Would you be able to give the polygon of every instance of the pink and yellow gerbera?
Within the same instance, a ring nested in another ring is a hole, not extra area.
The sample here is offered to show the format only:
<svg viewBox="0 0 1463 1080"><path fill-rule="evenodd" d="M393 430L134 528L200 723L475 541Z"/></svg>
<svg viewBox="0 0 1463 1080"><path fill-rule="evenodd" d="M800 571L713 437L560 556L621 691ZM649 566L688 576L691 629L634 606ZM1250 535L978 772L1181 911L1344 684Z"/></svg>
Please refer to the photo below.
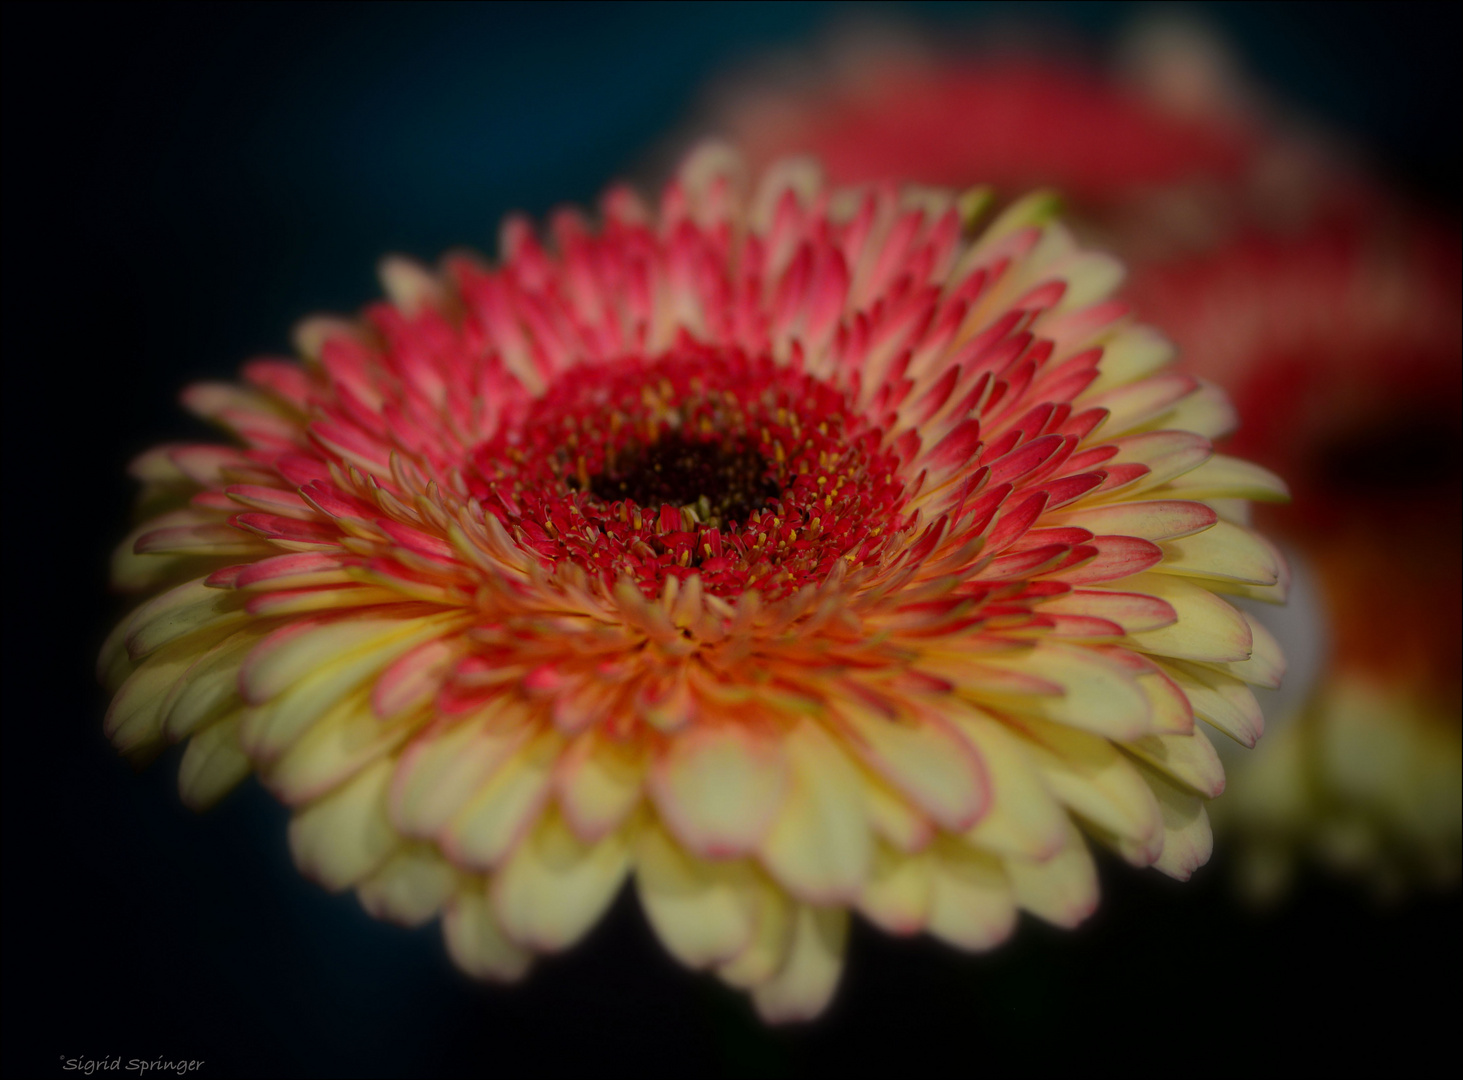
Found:
<svg viewBox="0 0 1463 1080"><path fill-rule="evenodd" d="M116 693L106 730L130 754L187 739L179 780L185 802L207 806L252 771L294 811L289 841L301 869L331 889L354 889L371 913L411 925L442 915L449 951L470 974L508 980L585 935L625 882L632 881L655 933L678 959L748 991L769 1020L813 1017L834 993L851 911L896 935L926 932L965 950L986 950L1010 936L1020 910L1072 927L1095 909L1098 885L1084 832L1131 862L1186 879L1211 851L1205 804L1225 783L1205 725L1250 744L1262 727L1251 686L1275 686L1284 666L1271 635L1223 595L1280 599L1287 573L1273 546L1234 518L1244 499L1284 497L1272 474L1212 450L1235 418L1220 390L1171 369L1173 349L1113 298L1123 273L1113 259L1080 249L1041 197L1016 204L976 234L981 195L887 186L830 190L810 161L782 162L749 191L738 157L713 145L692 156L654 209L616 189L595 224L571 210L551 219L547 245L521 220L505 224L499 265L451 256L436 273L398 259L382 265L388 299L354 321L311 319L296 334L302 360L264 359L245 365L243 385L194 385L184 402L234 435L234 445L165 445L135 462L152 516L118 551L117 582L152 594L107 641L100 669Z"/></svg>

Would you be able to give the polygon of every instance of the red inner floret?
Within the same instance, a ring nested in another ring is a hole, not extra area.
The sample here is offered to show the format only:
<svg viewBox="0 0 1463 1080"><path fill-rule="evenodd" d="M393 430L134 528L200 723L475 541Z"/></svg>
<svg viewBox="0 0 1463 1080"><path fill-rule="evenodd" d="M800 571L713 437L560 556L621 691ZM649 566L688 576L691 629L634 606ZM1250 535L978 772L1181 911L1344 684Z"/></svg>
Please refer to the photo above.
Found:
<svg viewBox="0 0 1463 1080"><path fill-rule="evenodd" d="M551 562L568 558L611 580L628 573L649 596L658 593L667 576L699 573L709 594L731 596L753 587L774 598L825 578L838 558L855 565L874 559L900 523L906 496L897 454L881 447L883 433L854 411L843 392L792 367L734 350L715 350L689 344L664 357L575 368L505 421L497 435L474 451L468 489L521 541Z"/></svg>

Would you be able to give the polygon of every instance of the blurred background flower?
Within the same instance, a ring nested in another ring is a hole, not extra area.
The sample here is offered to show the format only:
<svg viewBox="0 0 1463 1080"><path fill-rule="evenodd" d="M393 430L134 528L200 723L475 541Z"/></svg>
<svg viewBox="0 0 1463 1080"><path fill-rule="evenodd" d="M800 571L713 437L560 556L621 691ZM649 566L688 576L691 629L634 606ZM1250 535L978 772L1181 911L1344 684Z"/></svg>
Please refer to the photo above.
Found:
<svg viewBox="0 0 1463 1080"><path fill-rule="evenodd" d="M328 898L292 870L281 809L251 784L202 817L179 806L170 767L132 776L96 730L104 699L91 681L91 659L121 608L98 604L115 522L131 497L121 463L161 438L196 438L169 400L176 385L231 373L243 357L286 347L281 330L307 311L352 309L375 291L371 269L382 250L433 258L455 243L488 247L502 213L591 200L613 174L646 169L648 150L685 121L704 81L773 50L802 57L863 5L756 5L8 7L3 38L5 458L13 473L4 662L4 1067L18 1073L53 1067L57 1054L192 1055L219 1075L645 1072L688 1070L783 1075L888 1067L933 1071L957 1058L1007 1070L1135 1071L1161 1058L1196 1073L1392 1069L1440 1055L1457 1001L1433 986L1458 948L1458 894L1419 895L1409 907L1384 911L1308 872L1274 916L1260 921L1233 906L1220 863L1180 888L1098 864L1107 902L1084 932L1059 936L1024 927L1013 948L974 961L852 934L859 962L826 1020L796 1035L767 1035L736 1001L654 963L649 929L621 903L583 946L508 995L467 984L429 941L373 923L350 897ZM1190 5L1227 34L1261 101L1287 100L1346 136L1369 170L1405 192L1399 219L1456 218L1459 197L1457 11L1442 5ZM1138 5L1027 4L1014 31L1008 4L914 5L899 10L943 38L1040 40L1106 78ZM1448 422L1422 441L1385 432L1328 457L1345 485L1404 475L1435 491L1425 466L1454 454ZM1402 546L1452 542L1458 497L1423 495L1375 515L1410 523ZM1457 558L1450 549L1416 587L1417 637L1434 643L1433 613L1458 609L1437 587ZM1368 543L1388 570L1364 583L1387 590L1400 542L1392 535ZM1197 234L1179 252L1200 264L1217 242ZM1430 222L1400 246L1440 243ZM1175 1006L1153 1013L1154 988Z"/></svg>
<svg viewBox="0 0 1463 1080"><path fill-rule="evenodd" d="M1294 487L1296 506L1260 510L1260 520L1287 543L1304 581L1282 626L1287 653L1304 661L1267 705L1268 738L1252 755L1225 746L1231 785L1215 821L1231 842L1240 886L1253 900L1278 900L1302 858L1359 879L1379 896L1396 896L1412 886L1457 886L1463 825L1463 728L1460 643L1460 393L1463 389L1463 242L1456 220L1390 189L1347 142L1298 115L1254 83L1214 26L1190 15L1146 15L1122 32L1104 64L1028 36L1017 41L976 37L954 44L912 27L856 27L798 63L771 64L725 81L691 130L728 134L758 156L810 151L844 182L906 175L937 184L987 182L1009 193L1047 185L1066 197L1080 233L1124 255L1131 273L1127 296L1180 346L1182 367L1232 390L1242 425L1227 445L1279 471Z"/></svg>

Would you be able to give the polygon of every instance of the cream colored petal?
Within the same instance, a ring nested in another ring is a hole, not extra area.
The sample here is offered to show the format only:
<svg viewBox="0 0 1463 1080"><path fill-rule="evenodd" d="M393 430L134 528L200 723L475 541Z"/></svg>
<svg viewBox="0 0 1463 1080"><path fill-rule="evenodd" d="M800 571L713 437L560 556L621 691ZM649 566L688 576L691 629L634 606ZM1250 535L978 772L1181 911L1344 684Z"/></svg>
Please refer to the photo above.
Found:
<svg viewBox="0 0 1463 1080"><path fill-rule="evenodd" d="M1198 501L1169 499L1165 500L1141 500L1105 505L1089 506L1079 502L1072 509L1065 509L1048 516L1053 524L1085 528L1097 535L1125 535L1155 541L1169 540L1201 532L1211 527L1216 521L1215 511Z"/></svg>
<svg viewBox="0 0 1463 1080"><path fill-rule="evenodd" d="M1238 498L1269 502L1284 502L1289 500L1289 493L1284 481L1267 469L1237 458L1216 454L1197 468L1168 481L1166 488L1178 497L1204 500L1224 498Z"/></svg>
<svg viewBox="0 0 1463 1080"><path fill-rule="evenodd" d="M596 729L586 733L569 746L556 769L554 781L559 803L570 825L581 839L587 842L603 837L618 828L640 802L645 776L644 753L638 742L612 740Z"/></svg>
<svg viewBox="0 0 1463 1080"><path fill-rule="evenodd" d="M318 624L303 622L275 633L251 654L241 673L241 692L250 704L263 704L320 671L357 658L369 658L421 629L423 619L341 618Z"/></svg>
<svg viewBox="0 0 1463 1080"><path fill-rule="evenodd" d="M1084 407L1098 407L1108 409L1109 415L1102 425L1103 436L1110 438L1147 429L1155 418L1171 412L1176 405L1197 390L1197 383L1189 376L1172 371L1084 398Z"/></svg>
<svg viewBox="0 0 1463 1080"><path fill-rule="evenodd" d="M1160 735L1190 734L1194 729L1194 716L1191 704L1181 689L1161 670L1134 674L1135 680L1148 698L1153 716L1153 733Z"/></svg>
<svg viewBox="0 0 1463 1080"><path fill-rule="evenodd" d="M1134 648L1154 655L1207 662L1228 662L1248 659L1252 648L1252 636L1249 625L1243 614L1207 589L1185 578L1149 572L1124 579L1122 583L1123 590L1156 596L1173 606L1179 621L1168 627L1131 634L1129 638Z"/></svg>
<svg viewBox="0 0 1463 1080"><path fill-rule="evenodd" d="M651 926L667 949L687 967L698 968L731 961L749 946L754 930L754 913L745 896L754 886L755 870L744 861L712 863L688 854L659 826L651 823L642 832L635 853L636 888Z"/></svg>
<svg viewBox="0 0 1463 1080"><path fill-rule="evenodd" d="M823 729L812 720L805 720L786 735L784 743L791 772L791 785L778 817L757 850L769 873L800 900L825 904L853 900L860 892L870 861L871 833L865 810L864 782L861 773Z"/></svg>
<svg viewBox="0 0 1463 1080"><path fill-rule="evenodd" d="M1262 712L1253 692L1242 680L1209 668L1179 661L1161 661L1160 665L1178 685L1190 702L1196 715L1244 746L1252 748L1265 729Z"/></svg>
<svg viewBox="0 0 1463 1080"><path fill-rule="evenodd" d="M1163 823L1155 797L1136 767L1107 741L1073 729L1033 720L1027 724L1033 738L1028 740L1033 758L1051 792L1074 812L1127 843L1125 854L1139 865L1147 865L1160 855Z"/></svg>
<svg viewBox="0 0 1463 1080"><path fill-rule="evenodd" d="M1005 867L1018 906L1057 926L1073 929L1094 912L1099 902L1099 884L1093 859L1077 830L1070 827L1069 843L1045 861L1032 861L1014 858L1005 860Z"/></svg>
<svg viewBox="0 0 1463 1080"><path fill-rule="evenodd" d="M1239 423L1238 411L1222 388L1200 380L1200 388L1164 413L1142 424L1139 430L1153 430L1165 428L1195 432L1213 440L1221 439L1237 430Z"/></svg>
<svg viewBox="0 0 1463 1080"><path fill-rule="evenodd" d="M288 833L291 852L301 872L334 892L358 883L380 866L401 841L386 816L386 790L391 774L391 762L382 760L362 771L348 783L297 812L290 821Z"/></svg>
<svg viewBox="0 0 1463 1080"><path fill-rule="evenodd" d="M109 694L115 694L120 687L133 672L135 665L128 653L126 647L128 620L123 619L110 631L99 652L96 670L97 678Z"/></svg>
<svg viewBox="0 0 1463 1080"><path fill-rule="evenodd" d="M759 877L749 892L754 910L752 935L746 947L735 958L715 968L717 976L730 985L745 989L764 983L778 972L786 961L793 940L794 920L799 908L780 887Z"/></svg>
<svg viewBox="0 0 1463 1080"><path fill-rule="evenodd" d="M437 915L457 889L457 873L436 850L426 845L411 845L399 849L377 870L357 886L357 896L366 911L377 918L410 927L421 925Z"/></svg>
<svg viewBox="0 0 1463 1080"><path fill-rule="evenodd" d="M224 711L238 704L238 671L244 657L266 631L258 628L245 628L224 639L197 660L177 682L160 707L164 731L170 739L179 739L189 734Z"/></svg>
<svg viewBox="0 0 1463 1080"><path fill-rule="evenodd" d="M1159 735L1149 736L1123 744L1128 751L1156 770L1182 783L1206 798L1216 798L1224 791L1225 777L1223 766L1212 745L1201 729L1196 729L1189 735Z"/></svg>
<svg viewBox="0 0 1463 1080"><path fill-rule="evenodd" d="M348 696L321 718L276 761L259 767L260 780L284 802L295 805L317 798L349 778L364 766L394 749L409 737L412 729L402 724L387 725L379 721L370 708L367 686ZM246 725L250 713L244 713Z"/></svg>
<svg viewBox="0 0 1463 1080"><path fill-rule="evenodd" d="M423 641L442 632L441 620L373 620L359 628L352 619L292 636L279 636L263 644L249 656L240 672L240 686L246 700L257 706L247 714L243 733L245 745L257 762L271 762L285 753L333 707L397 657Z"/></svg>
<svg viewBox="0 0 1463 1080"><path fill-rule="evenodd" d="M189 741L180 764L178 781L180 796L184 804L195 810L201 810L213 805L250 773L251 765L239 744L239 715L236 711L197 732Z"/></svg>
<svg viewBox="0 0 1463 1080"><path fill-rule="evenodd" d="M510 940L498 925L481 878L464 878L455 895L444 910L443 931L449 953L456 964L474 978L494 981L511 982L521 978L532 964L533 954Z"/></svg>
<svg viewBox="0 0 1463 1080"><path fill-rule="evenodd" d="M989 717L971 714L951 718L963 734L977 749L986 763L992 789L991 805L986 814L970 829L963 834L965 840L985 850L1032 860L1046 859L1064 845L1070 829L1068 816L1048 791L1021 740L998 722Z"/></svg>
<svg viewBox="0 0 1463 1080"><path fill-rule="evenodd" d="M753 851L775 819L788 788L788 767L782 745L770 739L756 737L740 727L725 726L692 730L671 740L669 751L653 764L649 776L648 788L668 828L689 850L706 857L719 858Z"/></svg>
<svg viewBox="0 0 1463 1080"><path fill-rule="evenodd" d="M755 987L752 992L754 1005L762 1019L772 1023L812 1019L826 1008L836 989L842 969L848 926L848 912L842 908L818 908L802 905L795 916L791 947L783 966L773 978Z"/></svg>
<svg viewBox="0 0 1463 1080"><path fill-rule="evenodd" d="M927 928L932 935L958 948L973 951L982 951L993 947L1008 938L1016 924L1016 909L1011 885L998 858L976 851L955 839L940 837L931 849L932 873L932 892Z"/></svg>
<svg viewBox="0 0 1463 1080"><path fill-rule="evenodd" d="M973 749L949 729L927 718L915 721L890 719L854 701L840 703L839 717L850 731L849 743L866 764L919 809L945 827L954 830L969 828L989 804L985 769Z"/></svg>
<svg viewBox="0 0 1463 1080"><path fill-rule="evenodd" d="M1151 374L1172 362L1176 355L1176 347L1157 331L1145 326L1131 326L1120 332L1105 346L1097 379L1091 384L1083 398L1134 382Z"/></svg>
<svg viewBox="0 0 1463 1080"><path fill-rule="evenodd" d="M1143 690L1123 667L1091 649L1052 642L1040 642L1032 650L991 658L990 664L1049 681L1065 688L1063 696L1032 698L1023 708L1047 719L1112 738L1133 738L1153 730L1152 710Z"/></svg>
<svg viewBox="0 0 1463 1080"><path fill-rule="evenodd" d="M155 650L139 663L118 689L104 719L104 730L115 746L125 753L158 741L163 733L163 707L173 689L199 659L231 632L233 626L211 626Z"/></svg>
<svg viewBox="0 0 1463 1080"><path fill-rule="evenodd" d="M534 824L549 797L552 772L562 747L564 737L552 729L545 729L515 752L479 788L440 835L442 849L456 865L474 869L488 869L497 865Z"/></svg>
<svg viewBox="0 0 1463 1080"><path fill-rule="evenodd" d="M1193 535L1161 542L1165 559L1154 568L1154 572L1272 587L1280 581L1281 569L1276 550L1269 544L1245 528L1226 521L1218 521L1208 529Z"/></svg>
<svg viewBox="0 0 1463 1080"><path fill-rule="evenodd" d="M913 852L923 849L934 836L935 828L931 821L911 806L907 800L876 775L866 770L864 774L865 808L870 824L876 834L897 849L906 852Z"/></svg>
<svg viewBox="0 0 1463 1080"><path fill-rule="evenodd" d="M447 725L426 730L401 753L391 790L390 811L394 823L404 835L427 839L437 838L495 771L535 733L530 724L486 712Z"/></svg>
<svg viewBox="0 0 1463 1080"><path fill-rule="evenodd" d="M898 935L910 935L923 930L928 919L933 889L933 857L924 852L909 854L880 841L875 844L870 872L857 906L864 915L887 932Z"/></svg>
<svg viewBox="0 0 1463 1080"><path fill-rule="evenodd" d="M1207 863L1213 849L1213 837L1203 799L1172 783L1165 777L1152 770L1145 770L1146 778L1153 790L1161 809L1163 820L1163 850L1153 866L1163 873L1180 881L1187 881L1195 870Z"/></svg>
<svg viewBox="0 0 1463 1080"><path fill-rule="evenodd" d="M220 628L241 623L247 616L242 608L243 600L235 591L209 588L201 578L176 587L145 603L127 618L126 642L129 655L136 660L171 642L176 641L206 627Z"/></svg>
<svg viewBox="0 0 1463 1080"><path fill-rule="evenodd" d="M1223 663L1207 661L1204 666L1237 678L1249 684L1269 689L1279 689L1286 669L1286 661L1281 647L1269 630L1258 620L1246 612L1240 612L1250 633L1252 644L1250 657L1246 660Z"/></svg>
<svg viewBox="0 0 1463 1080"><path fill-rule="evenodd" d="M635 828L629 824L594 843L581 842L556 808L550 808L502 865L492 881L490 892L499 923L512 940L539 951L560 951L575 943L590 929L613 900L628 872Z"/></svg>

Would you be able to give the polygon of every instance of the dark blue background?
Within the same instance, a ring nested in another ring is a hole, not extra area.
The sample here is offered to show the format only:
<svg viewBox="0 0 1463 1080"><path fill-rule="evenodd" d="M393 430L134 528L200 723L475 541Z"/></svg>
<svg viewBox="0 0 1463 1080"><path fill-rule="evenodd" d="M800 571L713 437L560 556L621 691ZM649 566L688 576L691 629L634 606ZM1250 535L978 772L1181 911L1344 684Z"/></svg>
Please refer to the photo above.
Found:
<svg viewBox="0 0 1463 1080"><path fill-rule="evenodd" d="M807 45L847 6L789 3L706 5L5 7L3 22L4 639L3 1066L7 1074L59 1072L62 1057L203 1058L205 1075L848 1074L879 1068L919 1074L1339 1072L1412 1068L1454 1047L1458 901L1430 898L1381 914L1346 888L1311 880L1282 914L1256 919L1229 906L1221 859L1187 886L1105 865L1104 908L1076 935L1025 923L1013 945L981 959L856 931L846 983L828 1019L811 1029L766 1032L739 998L671 964L624 900L585 945L506 992L462 980L445 960L435 927L414 934L369 920L350 897L328 897L289 866L282 809L251 784L207 816L184 812L174 792L175 754L138 777L104 743L91 659L121 605L105 595L105 553L123 529L130 493L121 465L152 442L195 433L173 404L180 385L285 346L288 325L314 309L350 310L375 294L374 261L389 249L429 258L456 244L491 249L501 214L587 200L683 118L704 78L769 47ZM1199 5L1269 85L1363 139L1396 181L1456 214L1459 180L1457 9L1428 5ZM910 5L900 13L946 25L1017 14L1099 47L1135 10L1134 4Z"/></svg>

